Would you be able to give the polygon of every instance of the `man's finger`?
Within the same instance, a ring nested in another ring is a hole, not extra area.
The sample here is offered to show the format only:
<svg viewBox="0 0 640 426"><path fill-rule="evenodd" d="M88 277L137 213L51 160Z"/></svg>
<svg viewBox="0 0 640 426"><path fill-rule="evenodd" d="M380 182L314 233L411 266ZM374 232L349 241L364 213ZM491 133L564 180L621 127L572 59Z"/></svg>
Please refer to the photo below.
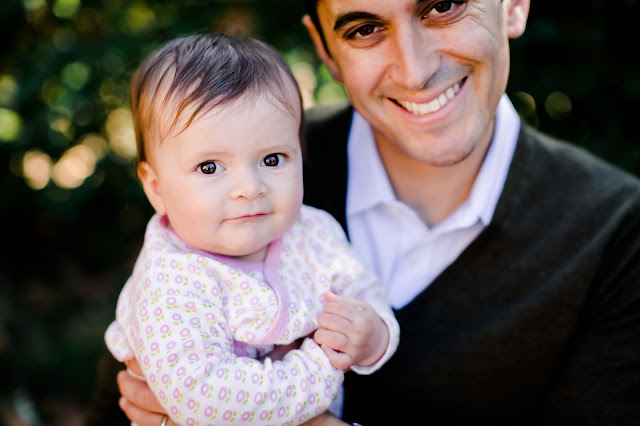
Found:
<svg viewBox="0 0 640 426"><path fill-rule="evenodd" d="M158 401L146 382L134 377L125 371L119 371L117 378L118 386L122 396L132 404L134 404L144 410L157 413L164 413L164 410Z"/></svg>
<svg viewBox="0 0 640 426"><path fill-rule="evenodd" d="M144 377L142 370L139 364L135 358L125 362L126 365L129 370L139 377Z"/></svg>
<svg viewBox="0 0 640 426"><path fill-rule="evenodd" d="M119 405L129 420L134 424L138 426L157 426L161 424L164 414L144 410L122 396L119 402ZM166 425L176 426L176 424L168 417Z"/></svg>

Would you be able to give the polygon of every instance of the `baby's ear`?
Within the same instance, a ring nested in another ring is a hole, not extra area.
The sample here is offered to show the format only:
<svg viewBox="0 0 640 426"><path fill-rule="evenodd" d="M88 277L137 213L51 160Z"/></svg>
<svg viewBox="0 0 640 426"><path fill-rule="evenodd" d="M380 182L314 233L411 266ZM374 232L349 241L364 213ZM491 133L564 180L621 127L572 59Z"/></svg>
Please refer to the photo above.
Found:
<svg viewBox="0 0 640 426"><path fill-rule="evenodd" d="M137 171L138 176L143 186L144 191L149 201L157 213L161 215L166 215L166 212L162 196L158 179L156 173L148 162L144 161L138 164Z"/></svg>

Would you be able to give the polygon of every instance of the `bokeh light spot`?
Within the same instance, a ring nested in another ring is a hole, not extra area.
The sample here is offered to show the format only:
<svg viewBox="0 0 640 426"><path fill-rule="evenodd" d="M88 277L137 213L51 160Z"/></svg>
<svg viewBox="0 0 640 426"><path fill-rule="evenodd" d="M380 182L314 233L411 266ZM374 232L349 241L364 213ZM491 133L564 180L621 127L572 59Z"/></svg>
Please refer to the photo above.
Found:
<svg viewBox="0 0 640 426"><path fill-rule="evenodd" d="M23 176L27 184L32 188L36 190L43 189L49 183L52 165L52 160L47 154L37 150L31 150L24 154L22 165L22 170Z"/></svg>
<svg viewBox="0 0 640 426"><path fill-rule="evenodd" d="M52 77L43 82L41 89L41 95L43 100L49 105L54 104L59 97L62 91L64 90L58 79Z"/></svg>
<svg viewBox="0 0 640 426"><path fill-rule="evenodd" d="M309 63L303 62L298 62L291 65L292 72L298 83L302 97L303 109L314 105L314 94L317 84L317 80L312 67Z"/></svg>
<svg viewBox="0 0 640 426"><path fill-rule="evenodd" d="M4 74L6 75L0 75L0 104L8 105L13 102L18 91L18 85L15 79L10 75Z"/></svg>
<svg viewBox="0 0 640 426"><path fill-rule="evenodd" d="M57 105L49 110L48 117L50 130L58 134L54 137L50 131L50 136L57 139L57 140L65 145L69 143L73 139L75 130L72 121L72 114L65 106ZM64 136L64 138L60 138L60 136Z"/></svg>
<svg viewBox="0 0 640 426"><path fill-rule="evenodd" d="M82 145L87 147L93 151L94 155L96 161L103 159L106 155L108 151L108 145L106 140L101 135L95 134L88 134L81 138L79 143Z"/></svg>
<svg viewBox="0 0 640 426"><path fill-rule="evenodd" d="M125 102L121 99L121 95L123 91L119 85L115 81L111 80L105 80L101 85L99 91L100 97L103 102L108 105L115 106L120 106Z"/></svg>
<svg viewBox="0 0 640 426"><path fill-rule="evenodd" d="M105 127L110 149L118 157L123 160L130 161L136 157L136 147L134 130L130 111L124 108L120 108L110 113L106 121Z"/></svg>
<svg viewBox="0 0 640 426"><path fill-rule="evenodd" d="M319 82L316 92L316 103L330 103L340 101L346 99L347 97L343 86L334 81L327 67L323 64L318 68L317 73Z"/></svg>
<svg viewBox="0 0 640 426"><path fill-rule="evenodd" d="M87 177L88 177L95 171L96 156L93 150L89 147L85 145L76 145L65 152L57 163L53 167L51 174L51 178L57 186L67 189L72 189L81 185Z"/></svg>
<svg viewBox="0 0 640 426"><path fill-rule="evenodd" d="M46 6L46 1L44 0L23 0L23 3L26 10L32 12L37 11L41 9Z"/></svg>
<svg viewBox="0 0 640 426"><path fill-rule="evenodd" d="M537 107L536 102L533 96L528 93L520 91L513 94L513 98L512 101L517 111L524 121L530 125L534 127L539 127L539 121L537 113Z"/></svg>
<svg viewBox="0 0 640 426"><path fill-rule="evenodd" d="M91 72L89 65L81 61L77 61L66 65L62 70L61 75L61 80L64 85L74 90L79 90L84 87L90 78Z"/></svg>
<svg viewBox="0 0 640 426"><path fill-rule="evenodd" d="M22 121L18 113L12 110L4 108L0 108L0 141L6 142L10 142L15 140L18 136L20 132L22 125Z"/></svg>
<svg viewBox="0 0 640 426"><path fill-rule="evenodd" d="M554 120L562 120L566 118L571 113L572 109L572 103L570 98L566 94L557 91L552 93L546 98L545 103L545 109L550 118Z"/></svg>
<svg viewBox="0 0 640 426"><path fill-rule="evenodd" d="M61 19L66 19L73 18L77 12L80 6L80 0L55 0L53 5L52 10L55 16Z"/></svg>
<svg viewBox="0 0 640 426"><path fill-rule="evenodd" d="M153 28L156 20L154 12L146 5L142 3L135 3L127 11L125 17L125 24L128 31L135 34L147 31Z"/></svg>

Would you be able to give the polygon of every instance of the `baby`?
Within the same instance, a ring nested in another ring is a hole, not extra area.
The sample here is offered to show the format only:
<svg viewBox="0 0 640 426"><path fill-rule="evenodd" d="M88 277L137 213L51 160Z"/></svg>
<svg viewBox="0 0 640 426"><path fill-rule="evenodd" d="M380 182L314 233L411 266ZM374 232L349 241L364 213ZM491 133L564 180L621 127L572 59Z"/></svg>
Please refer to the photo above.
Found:
<svg viewBox="0 0 640 426"><path fill-rule="evenodd" d="M370 375L392 356L398 344L399 328L375 277L355 259L340 225L326 212L302 205L302 109L297 84L288 67L275 51L257 40L218 34L207 34L175 39L153 54L140 66L132 84L130 98L138 149L138 174L146 195L156 212L148 224L141 253L118 301L115 320L104 335L110 351L120 362L136 358L150 387L173 421L180 424L300 424L328 409L338 413L344 371Z"/></svg>

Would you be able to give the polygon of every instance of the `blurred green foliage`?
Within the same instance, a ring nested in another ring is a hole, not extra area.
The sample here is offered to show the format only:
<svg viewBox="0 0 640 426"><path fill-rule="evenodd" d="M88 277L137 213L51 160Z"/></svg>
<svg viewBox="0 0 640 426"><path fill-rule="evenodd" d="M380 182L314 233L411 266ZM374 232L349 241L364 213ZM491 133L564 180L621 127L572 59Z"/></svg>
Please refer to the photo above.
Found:
<svg viewBox="0 0 640 426"><path fill-rule="evenodd" d="M103 349L103 332L113 317L116 298L134 262L151 209L136 180L132 160L132 136L126 108L126 93L131 72L151 50L173 37L199 31L241 28L276 47L292 66L310 102L327 102L345 96L342 88L333 83L326 69L320 66L300 20L303 13L301 0L187 0L183 1L117 0L4 0L0 5L0 23L4 35L0 60L0 214L5 227L5 242L0 264L0 409L24 394L33 399L38 414L45 423L56 417L60 401L73 401L82 407L89 399L94 382L96 360ZM640 149L632 123L640 96L639 63L635 55L637 1L556 2L533 0L528 29L523 37L512 42L512 73L507 91L524 120L549 133L577 143L634 174L640 175Z"/></svg>

